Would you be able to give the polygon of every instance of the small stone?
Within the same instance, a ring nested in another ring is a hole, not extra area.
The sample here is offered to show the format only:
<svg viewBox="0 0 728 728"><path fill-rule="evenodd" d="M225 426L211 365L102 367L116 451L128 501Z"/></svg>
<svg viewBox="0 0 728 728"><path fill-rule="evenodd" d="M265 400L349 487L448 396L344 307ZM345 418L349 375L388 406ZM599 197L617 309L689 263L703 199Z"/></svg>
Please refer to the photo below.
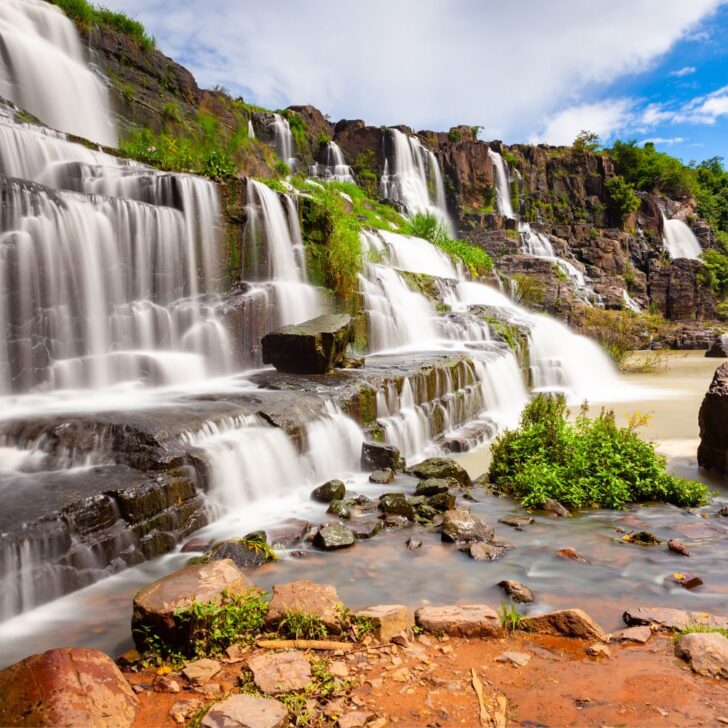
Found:
<svg viewBox="0 0 728 728"><path fill-rule="evenodd" d="M675 653L678 657L687 661L694 672L708 677L728 679L728 638L717 632L707 632L703 633L689 633L682 636L676 644Z"/></svg>
<svg viewBox="0 0 728 728"><path fill-rule="evenodd" d="M723 507L717 511L715 515L719 517L728 517L728 506Z"/></svg>
<svg viewBox="0 0 728 728"><path fill-rule="evenodd" d="M365 711L353 711L341 716L338 720L338 728L363 728L373 716L373 714Z"/></svg>
<svg viewBox="0 0 728 728"><path fill-rule="evenodd" d="M342 523L336 522L325 524L318 529L313 541L314 546L320 549L328 551L346 548L355 545L356 537L352 529Z"/></svg>
<svg viewBox="0 0 728 728"><path fill-rule="evenodd" d="M644 644L650 639L652 632L648 626L637 626L628 628L612 633L610 638L610 642L635 642Z"/></svg>
<svg viewBox="0 0 728 728"><path fill-rule="evenodd" d="M415 620L424 630L434 634L442 634L461 637L486 637L501 636L503 631L497 613L487 605L464 605L460 606L424 607L417 610L415 614Z"/></svg>
<svg viewBox="0 0 728 728"><path fill-rule="evenodd" d="M423 543L421 540L413 537L410 537L406 542L408 550L413 551L421 547Z"/></svg>
<svg viewBox="0 0 728 728"><path fill-rule="evenodd" d="M498 585L502 587L508 595L514 602L523 603L530 603L534 601L534 597L532 591L524 585L512 580L502 580Z"/></svg>
<svg viewBox="0 0 728 728"><path fill-rule="evenodd" d="M398 515L405 517L410 521L414 521L415 513L413 505L407 501L403 493L389 493L380 497L379 502L379 507L384 513Z"/></svg>
<svg viewBox="0 0 728 728"><path fill-rule="evenodd" d="M691 590L703 585L703 580L698 575L692 574L681 574L677 573L672 576L673 581L679 584L687 590Z"/></svg>
<svg viewBox="0 0 728 728"><path fill-rule="evenodd" d="M311 681L311 665L301 651L291 651L256 655L248 660L248 666L252 672L255 684L263 692L267 694L275 694L296 691L305 689Z"/></svg>
<svg viewBox="0 0 728 728"><path fill-rule="evenodd" d="M226 655L226 659L225 661L234 663L242 661L244 659L247 652L246 648L239 644L234 644L228 646L225 651Z"/></svg>
<svg viewBox="0 0 728 728"><path fill-rule="evenodd" d="M188 699L179 701L173 704L169 711L169 716L177 723L183 725L203 704L202 700L192 699Z"/></svg>
<svg viewBox="0 0 728 728"><path fill-rule="evenodd" d="M407 682L412 676L410 671L407 667L402 667L392 673L390 677L396 682Z"/></svg>
<svg viewBox="0 0 728 728"><path fill-rule="evenodd" d="M377 470L391 470L396 471L401 470L401 464L402 460L400 452L396 446L373 442L365 442L362 444L361 457L361 466L362 470L371 472Z"/></svg>
<svg viewBox="0 0 728 728"><path fill-rule="evenodd" d="M331 514L343 519L351 519L351 509L343 500L332 500L327 510L327 513Z"/></svg>
<svg viewBox="0 0 728 728"><path fill-rule="evenodd" d="M663 542L649 531L638 531L638 532L626 534L621 538L625 542L645 546L659 545Z"/></svg>
<svg viewBox="0 0 728 728"><path fill-rule="evenodd" d="M461 507L446 512L444 516L442 534L442 540L458 543L467 543L481 541L490 543L493 539L493 531L482 519L471 513L468 509Z"/></svg>
<svg viewBox="0 0 728 728"><path fill-rule="evenodd" d="M355 613L355 617L361 617L372 620L375 629L374 633L377 639L382 642L387 642L404 632L411 631L414 621L409 609L403 605L376 605Z"/></svg>
<svg viewBox="0 0 728 728"><path fill-rule="evenodd" d="M314 489L311 493L311 498L316 501L325 503L329 503L335 500L342 500L345 496L345 485L341 480L333 479Z"/></svg>
<svg viewBox="0 0 728 728"><path fill-rule="evenodd" d="M496 658L496 662L511 664L517 667L525 667L531 659L531 655L524 653L507 651L502 653Z"/></svg>
<svg viewBox="0 0 728 728"><path fill-rule="evenodd" d="M468 545L467 550L471 557L477 561L490 561L501 557L509 548L503 544L480 542L476 542Z"/></svg>
<svg viewBox="0 0 728 728"><path fill-rule="evenodd" d="M181 691L182 687L177 676L173 675L160 675L155 678L154 683L154 691L161 692L178 693Z"/></svg>
<svg viewBox="0 0 728 728"><path fill-rule="evenodd" d="M388 484L392 482L394 478L394 471L390 469L383 470L379 469L370 474L369 481L376 484Z"/></svg>
<svg viewBox="0 0 728 728"><path fill-rule="evenodd" d="M200 693L209 698L213 698L219 695L222 689L220 685L216 683L208 683L195 689L195 692Z"/></svg>
<svg viewBox="0 0 728 728"><path fill-rule="evenodd" d="M677 539L672 539L667 542L667 546L669 550L675 553L679 554L683 556L689 557L690 555L689 551L686 545L681 541Z"/></svg>
<svg viewBox="0 0 728 728"><path fill-rule="evenodd" d="M513 527L517 529L521 529L524 526L532 524L535 520L531 517L507 516L500 519L499 518L499 522Z"/></svg>
<svg viewBox="0 0 728 728"><path fill-rule="evenodd" d="M456 498L454 494L450 492L440 493L428 498L427 503L428 506L438 512L444 513L455 508Z"/></svg>
<svg viewBox="0 0 728 728"><path fill-rule="evenodd" d="M201 721L202 728L284 728L288 723L287 719L288 715L285 706L277 700L244 694L237 694L213 705Z"/></svg>
<svg viewBox="0 0 728 728"><path fill-rule="evenodd" d="M550 513L558 517L569 517L571 514L562 504L557 501L553 499L548 499L544 504L542 508L543 511Z"/></svg>
<svg viewBox="0 0 728 728"><path fill-rule="evenodd" d="M560 549L557 553L558 556L581 563L586 564L592 563L584 557L572 547L570 547Z"/></svg>
<svg viewBox="0 0 728 728"><path fill-rule="evenodd" d="M376 535L382 528L382 523L378 519L372 518L368 518L366 519L353 519L348 525L358 540L359 539L369 539Z"/></svg>
<svg viewBox="0 0 728 728"><path fill-rule="evenodd" d="M334 677L339 678L347 678L349 675L349 669L345 663L338 661L333 661L329 663L328 668L329 673Z"/></svg>
<svg viewBox="0 0 728 728"><path fill-rule="evenodd" d="M608 648L604 644L596 643L588 646L585 650L586 654L590 656L597 657L603 657L608 658L612 656Z"/></svg>
<svg viewBox="0 0 728 728"><path fill-rule="evenodd" d="M387 528L405 528L413 525L411 520L404 516L403 515L387 513L384 518L384 523Z"/></svg>
<svg viewBox="0 0 728 728"><path fill-rule="evenodd" d="M209 682L221 669L220 663L212 659L204 658L188 663L182 671L182 673L191 684L199 686Z"/></svg>

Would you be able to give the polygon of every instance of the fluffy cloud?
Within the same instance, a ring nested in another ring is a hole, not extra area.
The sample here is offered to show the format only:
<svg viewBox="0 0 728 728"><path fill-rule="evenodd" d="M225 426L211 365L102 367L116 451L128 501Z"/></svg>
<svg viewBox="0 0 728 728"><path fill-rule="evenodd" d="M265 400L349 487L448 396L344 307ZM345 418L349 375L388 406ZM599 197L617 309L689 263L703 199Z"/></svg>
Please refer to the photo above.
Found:
<svg viewBox="0 0 728 728"><path fill-rule="evenodd" d="M602 140L607 140L630 124L634 118L633 109L634 104L630 99L622 98L572 106L555 113L547 119L543 129L529 138L532 143L545 142L556 145L566 145L571 144L579 132L583 130L597 133Z"/></svg>
<svg viewBox="0 0 728 728"><path fill-rule="evenodd" d="M358 3L333 0L295 1L183 0L105 0L105 4L138 17L155 36L164 51L190 68L203 86L222 84L251 101L274 107L311 102L335 118L364 118L372 124L407 123L415 127L445 129L456 123L483 124L485 137L502 136L508 140L524 139L535 131L548 141L561 140L579 126L607 131L615 127L624 104L615 111L583 101L622 76L646 70L679 39L697 31L700 24L723 0L663 0L657 13L654 0L563 0L559 2L491 0L370 0Z"/></svg>
<svg viewBox="0 0 728 728"><path fill-rule="evenodd" d="M670 73L671 76L681 78L695 73L697 69L693 66L686 66L681 68Z"/></svg>

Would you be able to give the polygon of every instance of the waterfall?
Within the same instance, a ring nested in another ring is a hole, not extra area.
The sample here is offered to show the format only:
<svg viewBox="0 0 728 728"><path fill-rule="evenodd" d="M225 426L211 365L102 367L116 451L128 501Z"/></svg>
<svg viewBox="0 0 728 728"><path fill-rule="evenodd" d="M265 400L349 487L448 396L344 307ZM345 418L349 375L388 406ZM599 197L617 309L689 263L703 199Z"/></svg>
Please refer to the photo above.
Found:
<svg viewBox="0 0 728 728"><path fill-rule="evenodd" d="M446 226L448 230L452 230L452 224L448 213L441 170L438 161L433 152L425 148L417 137L406 135L397 129L387 129L387 140L390 152L386 155L385 168L381 180L381 193L383 198L400 202L410 216L419 213L433 214Z"/></svg>
<svg viewBox="0 0 728 728"><path fill-rule="evenodd" d="M274 139L273 144L274 149L280 158L293 170L296 164L296 160L294 156L294 143L289 121L280 114L274 113L272 123Z"/></svg>
<svg viewBox="0 0 728 728"><path fill-rule="evenodd" d="M248 120L248 137L251 139L255 139L256 137L253 125L252 120Z"/></svg>
<svg viewBox="0 0 728 728"><path fill-rule="evenodd" d="M688 225L684 222L676 218L668 219L663 212L662 216L664 235L664 244L672 259L684 258L691 259L699 259L702 252L701 245Z"/></svg>
<svg viewBox="0 0 728 728"><path fill-rule="evenodd" d="M494 167L496 178L496 197L498 210L501 215L514 220L516 216L514 212L511 197L511 187L510 180L504 159L501 154L489 148L488 155Z"/></svg>
<svg viewBox="0 0 728 728"><path fill-rule="evenodd" d="M41 0L4 0L0 6L0 94L33 114L51 127L78 135L108 146L116 146L117 139L111 115L107 90L103 81L85 65L83 50L75 27L59 8Z"/></svg>
<svg viewBox="0 0 728 728"><path fill-rule="evenodd" d="M328 181L354 183L355 181L352 168L346 164L342 151L336 142L332 141L327 141L322 154L323 161L314 163L311 167L309 171L310 176L320 178Z"/></svg>

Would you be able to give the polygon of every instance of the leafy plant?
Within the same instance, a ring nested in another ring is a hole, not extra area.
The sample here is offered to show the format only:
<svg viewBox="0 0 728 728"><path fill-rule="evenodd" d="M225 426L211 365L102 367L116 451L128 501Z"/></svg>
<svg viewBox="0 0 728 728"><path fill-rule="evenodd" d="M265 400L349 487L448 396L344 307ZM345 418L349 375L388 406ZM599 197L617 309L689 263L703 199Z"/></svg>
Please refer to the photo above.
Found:
<svg viewBox="0 0 728 728"><path fill-rule="evenodd" d="M296 610L286 611L278 627L279 634L287 636L293 639L323 639L328 636L328 629L322 620L316 615Z"/></svg>
<svg viewBox="0 0 728 728"><path fill-rule="evenodd" d="M525 306L531 307L543 305L546 291L546 285L534 276L520 273L512 277L511 295L515 303Z"/></svg>
<svg viewBox="0 0 728 728"><path fill-rule="evenodd" d="M498 615L501 626L503 627L505 631L511 633L523 629L523 616L519 613L514 605L505 603L501 603Z"/></svg>
<svg viewBox="0 0 728 728"><path fill-rule="evenodd" d="M572 144L572 149L578 154L583 154L587 152L594 152L599 147L600 143L599 135L593 132L582 130L577 136Z"/></svg>
<svg viewBox="0 0 728 728"><path fill-rule="evenodd" d="M704 485L668 474L665 469L666 459L655 452L654 445L639 438L636 431L644 423L644 419L635 418L625 427L617 427L614 411L604 410L594 419L588 418L585 405L573 424L568 421L568 409L563 395L552 397L540 394L523 410L519 429L504 432L494 441L489 478L503 493L515 497L526 507L540 508L550 498L572 508L601 507L620 509L633 502L660 501L682 506L700 506L708 500L708 490Z"/></svg>
<svg viewBox="0 0 728 728"><path fill-rule="evenodd" d="M634 192L633 186L625 181L623 177L617 176L607 180L605 184L608 200L608 208L621 225L626 217L639 208L640 204L640 200Z"/></svg>

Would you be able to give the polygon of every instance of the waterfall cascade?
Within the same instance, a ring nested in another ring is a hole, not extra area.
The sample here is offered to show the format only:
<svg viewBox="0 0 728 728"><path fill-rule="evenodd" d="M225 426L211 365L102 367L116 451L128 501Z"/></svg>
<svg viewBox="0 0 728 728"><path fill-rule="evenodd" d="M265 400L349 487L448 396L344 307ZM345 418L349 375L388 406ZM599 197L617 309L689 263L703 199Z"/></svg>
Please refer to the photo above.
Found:
<svg viewBox="0 0 728 728"><path fill-rule="evenodd" d="M313 164L308 173L313 177L320 178L329 181L355 183L352 167L346 164L342 151L336 142L332 141L327 141L321 155L321 161Z"/></svg>
<svg viewBox="0 0 728 728"><path fill-rule="evenodd" d="M675 259L679 258L698 259L702 253L701 245L688 225L684 222L676 218L669 219L663 214L664 244L671 258Z"/></svg>
<svg viewBox="0 0 728 728"><path fill-rule="evenodd" d="M291 169L295 169L296 161L294 154L294 142L292 133L290 127L289 121L280 114L274 113L272 124L274 137L273 146L280 159L284 161Z"/></svg>

